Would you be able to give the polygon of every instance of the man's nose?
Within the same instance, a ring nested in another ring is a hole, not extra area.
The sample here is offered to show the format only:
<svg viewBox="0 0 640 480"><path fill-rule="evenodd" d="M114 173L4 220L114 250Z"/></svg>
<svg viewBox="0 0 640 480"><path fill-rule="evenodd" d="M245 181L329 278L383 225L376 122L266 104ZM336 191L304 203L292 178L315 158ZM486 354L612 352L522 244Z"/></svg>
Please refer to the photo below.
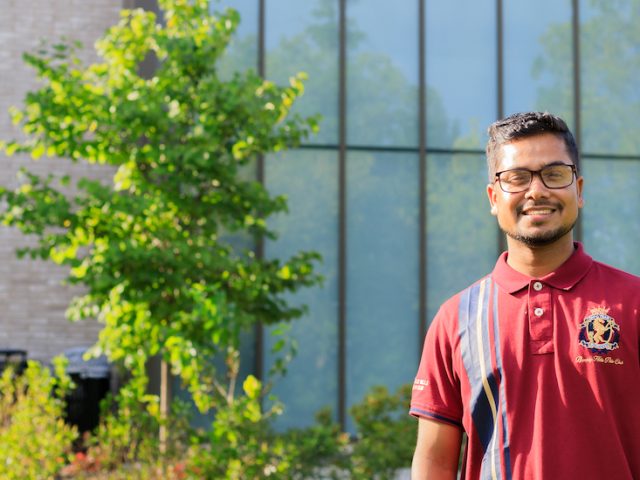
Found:
<svg viewBox="0 0 640 480"><path fill-rule="evenodd" d="M538 198L543 197L548 195L548 189L545 185L539 172L534 172L532 178L531 183L526 193L527 196L534 198Z"/></svg>

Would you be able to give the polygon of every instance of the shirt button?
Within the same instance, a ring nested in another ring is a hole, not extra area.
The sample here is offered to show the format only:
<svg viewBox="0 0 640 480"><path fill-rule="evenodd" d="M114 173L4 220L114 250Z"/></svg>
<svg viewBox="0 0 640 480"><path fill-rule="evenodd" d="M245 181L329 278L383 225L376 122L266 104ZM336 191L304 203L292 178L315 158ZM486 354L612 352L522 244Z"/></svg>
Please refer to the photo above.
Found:
<svg viewBox="0 0 640 480"><path fill-rule="evenodd" d="M533 285L534 290L538 291L542 290L543 286L541 282L535 282Z"/></svg>
<svg viewBox="0 0 640 480"><path fill-rule="evenodd" d="M541 308L539 307L534 310L534 314L538 317L542 316L544 312L545 311Z"/></svg>

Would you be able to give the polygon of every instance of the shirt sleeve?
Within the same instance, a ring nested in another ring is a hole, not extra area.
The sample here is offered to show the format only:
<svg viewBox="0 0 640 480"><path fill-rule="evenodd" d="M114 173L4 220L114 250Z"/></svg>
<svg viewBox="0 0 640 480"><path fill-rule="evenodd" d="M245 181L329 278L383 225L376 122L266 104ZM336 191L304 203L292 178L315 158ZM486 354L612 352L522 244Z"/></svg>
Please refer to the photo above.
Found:
<svg viewBox="0 0 640 480"><path fill-rule="evenodd" d="M421 418L426 418L461 426L463 412L459 377L455 369L456 362L454 356L457 344L457 318L445 312L449 309L446 304L439 311L428 330L425 340L420 365L413 386L411 404L409 414ZM452 302L448 302L450 307Z"/></svg>

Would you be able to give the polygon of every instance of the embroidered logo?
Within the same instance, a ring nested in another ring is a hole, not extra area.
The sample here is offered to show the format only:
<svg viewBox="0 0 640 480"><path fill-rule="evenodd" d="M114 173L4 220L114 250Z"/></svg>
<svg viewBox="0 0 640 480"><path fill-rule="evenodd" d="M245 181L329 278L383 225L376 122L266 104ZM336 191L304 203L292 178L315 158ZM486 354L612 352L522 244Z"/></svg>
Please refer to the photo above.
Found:
<svg viewBox="0 0 640 480"><path fill-rule="evenodd" d="M427 385L428 387L430 383L429 380L416 378L413 385L413 390L417 390L420 391L424 390Z"/></svg>
<svg viewBox="0 0 640 480"><path fill-rule="evenodd" d="M595 307L590 310L590 315L586 317L580 325L579 344L594 353L603 353L617 349L619 347L620 327L608 313L609 309L604 307Z"/></svg>

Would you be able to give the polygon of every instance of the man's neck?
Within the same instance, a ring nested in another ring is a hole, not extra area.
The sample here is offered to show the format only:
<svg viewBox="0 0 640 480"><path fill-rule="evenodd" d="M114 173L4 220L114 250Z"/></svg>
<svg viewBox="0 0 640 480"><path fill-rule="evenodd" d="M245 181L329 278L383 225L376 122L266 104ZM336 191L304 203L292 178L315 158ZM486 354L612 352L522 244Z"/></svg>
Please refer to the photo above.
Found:
<svg viewBox="0 0 640 480"><path fill-rule="evenodd" d="M536 278L540 278L552 272L562 265L574 252L573 236L569 233L559 240L549 245L537 247L532 247L524 244L509 237L507 237L508 250L507 263L515 270L525 275Z"/></svg>

